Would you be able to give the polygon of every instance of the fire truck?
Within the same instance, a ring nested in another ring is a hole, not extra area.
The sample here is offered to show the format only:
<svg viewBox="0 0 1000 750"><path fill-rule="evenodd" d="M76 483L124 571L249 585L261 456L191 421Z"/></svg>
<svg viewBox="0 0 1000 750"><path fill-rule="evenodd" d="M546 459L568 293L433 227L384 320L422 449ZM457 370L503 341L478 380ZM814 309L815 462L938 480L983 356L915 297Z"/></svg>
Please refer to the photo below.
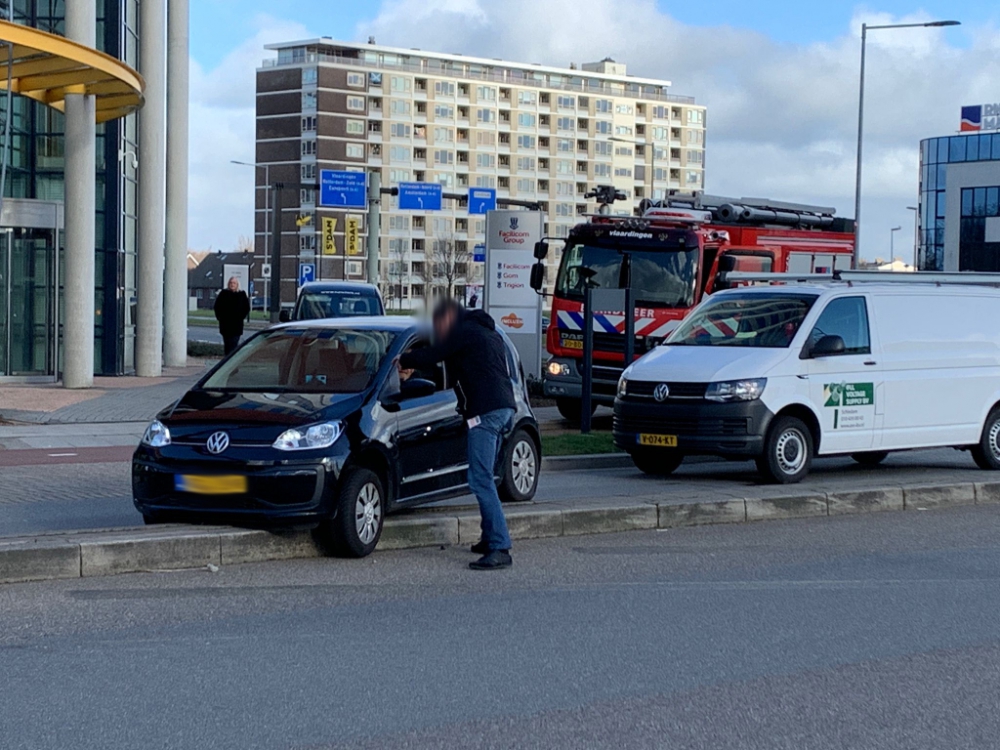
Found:
<svg viewBox="0 0 1000 750"><path fill-rule="evenodd" d="M855 243L854 221L834 216L835 209L759 199L735 199L699 194L671 195L659 202L644 201L636 217L596 214L570 231L565 244L552 296L551 321L545 342L550 356L543 374L545 396L556 399L560 413L569 420L579 420L582 411L584 302L585 288L621 289L629 286L634 304L635 357L662 343L687 314L706 294L735 285L727 281L728 272L827 273L852 268ZM593 334L592 405L613 404L618 380L625 364L625 311L594 309ZM543 277L541 265L549 247L546 240L535 249L540 262L532 283L540 289Z"/></svg>

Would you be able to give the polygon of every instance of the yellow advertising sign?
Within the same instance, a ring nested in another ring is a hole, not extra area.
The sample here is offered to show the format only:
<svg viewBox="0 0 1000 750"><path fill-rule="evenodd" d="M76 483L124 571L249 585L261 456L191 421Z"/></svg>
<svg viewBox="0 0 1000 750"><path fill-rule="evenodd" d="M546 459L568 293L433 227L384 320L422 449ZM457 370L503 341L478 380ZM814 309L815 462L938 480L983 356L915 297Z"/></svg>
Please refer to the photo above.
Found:
<svg viewBox="0 0 1000 750"><path fill-rule="evenodd" d="M361 254L360 243L360 219L353 217L348 217L346 221L346 253L348 256Z"/></svg>
<svg viewBox="0 0 1000 750"><path fill-rule="evenodd" d="M337 223L337 218L324 217L322 220L322 255L336 255L336 245L335 234Z"/></svg>

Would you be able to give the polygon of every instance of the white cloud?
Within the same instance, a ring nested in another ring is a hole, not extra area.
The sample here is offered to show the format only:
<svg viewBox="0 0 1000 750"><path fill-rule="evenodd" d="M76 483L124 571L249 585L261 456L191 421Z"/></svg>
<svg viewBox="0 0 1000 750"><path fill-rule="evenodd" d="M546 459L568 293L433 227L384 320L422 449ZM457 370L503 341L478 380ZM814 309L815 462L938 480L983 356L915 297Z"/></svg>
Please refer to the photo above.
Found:
<svg viewBox="0 0 1000 750"><path fill-rule="evenodd" d="M841 215L852 215L857 108L859 24L930 21L923 13L902 17L858 11L842 35L829 42L804 45L780 44L758 33L724 26L686 27L659 10L654 0L386 0L376 18L358 27L359 39L373 33L380 43L558 65L599 59L608 55L628 64L630 74L673 80L675 93L692 95L709 107L708 191L834 205ZM960 104L995 99L995 82L1000 76L1000 34L993 28L967 28L969 47L950 47L941 28L870 32L868 49L865 144L865 169L862 246L865 256L886 255L890 226L905 226L898 245L912 243L912 213L905 209L916 202L919 139L954 132Z"/></svg>
<svg viewBox="0 0 1000 750"><path fill-rule="evenodd" d="M313 35L302 25L260 16L256 21L257 32L225 57L215 68L205 71L193 59L191 64L190 167L190 246L195 249L232 250L240 235L253 236L254 176L252 168L230 164L230 160L255 161L255 84L256 70L266 56L265 44L308 38Z"/></svg>

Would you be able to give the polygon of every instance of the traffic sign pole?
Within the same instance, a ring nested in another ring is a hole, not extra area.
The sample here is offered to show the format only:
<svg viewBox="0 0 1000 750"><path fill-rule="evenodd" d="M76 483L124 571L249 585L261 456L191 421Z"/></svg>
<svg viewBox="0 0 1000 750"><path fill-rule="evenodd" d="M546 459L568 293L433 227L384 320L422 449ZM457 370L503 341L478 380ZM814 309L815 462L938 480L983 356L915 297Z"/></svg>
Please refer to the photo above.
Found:
<svg viewBox="0 0 1000 750"><path fill-rule="evenodd" d="M367 278L369 283L377 285L379 281L379 239L380 217L381 187L380 172L376 170L370 173L368 179L368 197L367 246Z"/></svg>
<svg viewBox="0 0 1000 750"><path fill-rule="evenodd" d="M284 184L276 183L272 186L271 253L270 261L272 273L269 304L270 320L272 324L279 322L280 310L281 263L281 249L282 227L281 221L282 209L282 195Z"/></svg>

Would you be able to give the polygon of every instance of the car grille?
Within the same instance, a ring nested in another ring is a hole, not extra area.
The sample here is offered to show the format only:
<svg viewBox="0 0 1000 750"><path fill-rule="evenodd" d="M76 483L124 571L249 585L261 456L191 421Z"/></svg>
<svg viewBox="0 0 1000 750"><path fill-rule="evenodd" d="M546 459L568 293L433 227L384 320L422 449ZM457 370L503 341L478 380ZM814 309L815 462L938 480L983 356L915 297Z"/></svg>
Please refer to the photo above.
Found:
<svg viewBox="0 0 1000 750"><path fill-rule="evenodd" d="M667 382L666 384L669 388L669 399L704 399L709 383L674 382ZM627 384L626 398L649 399L653 398L654 389L662 383L658 381L641 381L629 380Z"/></svg>
<svg viewBox="0 0 1000 750"><path fill-rule="evenodd" d="M625 416L615 415L613 421L614 432L714 436L745 436L749 434L749 419L741 417L723 418L668 418L652 416Z"/></svg>

